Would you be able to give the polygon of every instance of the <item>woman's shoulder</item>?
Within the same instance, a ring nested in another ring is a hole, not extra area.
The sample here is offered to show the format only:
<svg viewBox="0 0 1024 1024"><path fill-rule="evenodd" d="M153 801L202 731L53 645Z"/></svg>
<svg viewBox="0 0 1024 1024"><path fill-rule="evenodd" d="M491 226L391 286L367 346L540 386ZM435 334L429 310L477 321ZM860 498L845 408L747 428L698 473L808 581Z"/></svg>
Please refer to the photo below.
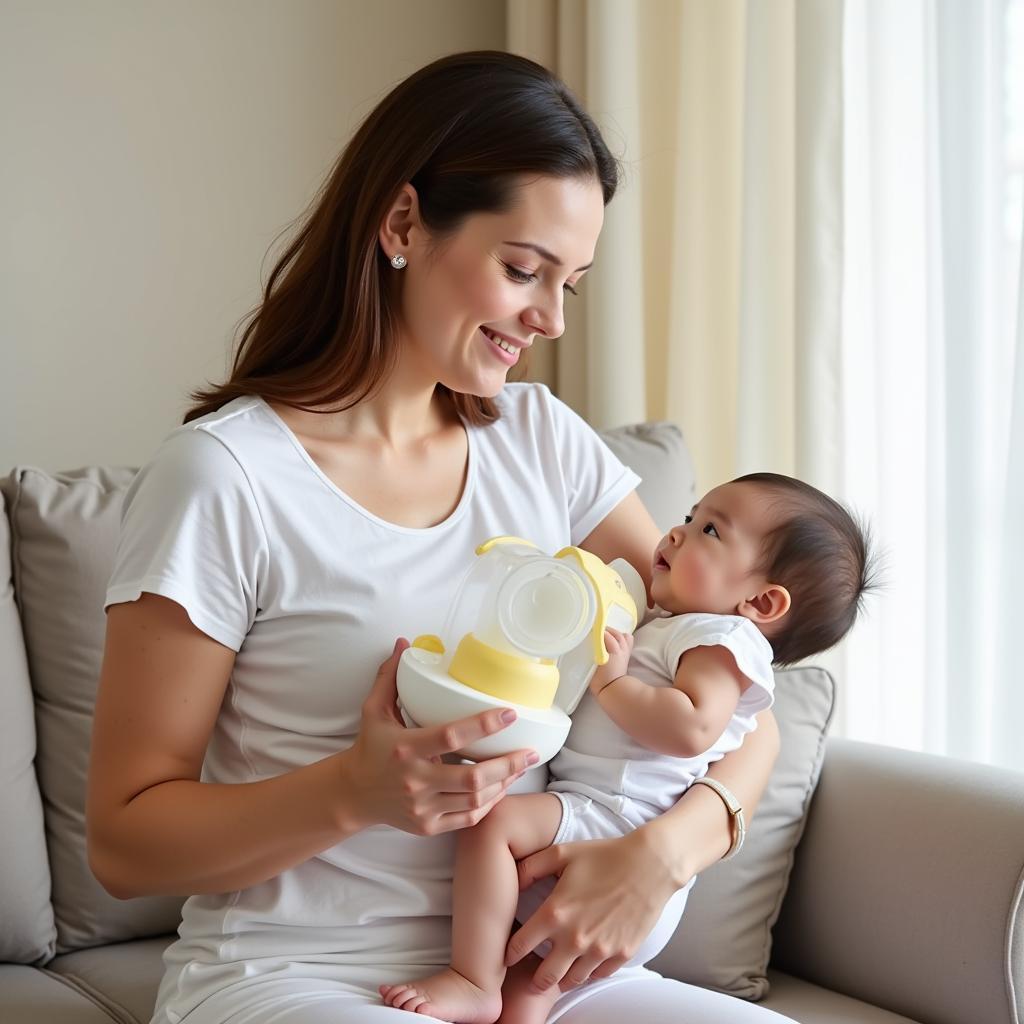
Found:
<svg viewBox="0 0 1024 1024"><path fill-rule="evenodd" d="M494 400L503 418L511 416L535 414L548 408L557 401L547 385L541 382L510 382L505 384L502 390Z"/></svg>
<svg viewBox="0 0 1024 1024"><path fill-rule="evenodd" d="M258 399L242 398L235 400L216 411L177 427L170 431L141 470L136 480L149 477L160 479L168 488L201 489L222 489L244 481L247 476L241 455L247 435L258 429L252 413L258 413Z"/></svg>
<svg viewBox="0 0 1024 1024"><path fill-rule="evenodd" d="M495 400L501 416L497 423L505 422L510 428L523 427L533 430L548 428L560 437L568 438L580 433L590 435L594 432L579 415L553 393L547 385L541 382L515 382L506 384Z"/></svg>

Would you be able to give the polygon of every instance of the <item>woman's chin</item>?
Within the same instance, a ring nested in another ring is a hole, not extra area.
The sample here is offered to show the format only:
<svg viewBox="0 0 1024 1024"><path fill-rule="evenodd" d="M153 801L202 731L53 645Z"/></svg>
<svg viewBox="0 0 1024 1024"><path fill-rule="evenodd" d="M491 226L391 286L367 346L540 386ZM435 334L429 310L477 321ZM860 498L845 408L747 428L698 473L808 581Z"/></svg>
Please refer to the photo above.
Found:
<svg viewBox="0 0 1024 1024"><path fill-rule="evenodd" d="M501 393L507 381L507 373L481 375L471 380L451 381L441 381L441 383L451 391L455 393L472 396L483 399L493 399Z"/></svg>

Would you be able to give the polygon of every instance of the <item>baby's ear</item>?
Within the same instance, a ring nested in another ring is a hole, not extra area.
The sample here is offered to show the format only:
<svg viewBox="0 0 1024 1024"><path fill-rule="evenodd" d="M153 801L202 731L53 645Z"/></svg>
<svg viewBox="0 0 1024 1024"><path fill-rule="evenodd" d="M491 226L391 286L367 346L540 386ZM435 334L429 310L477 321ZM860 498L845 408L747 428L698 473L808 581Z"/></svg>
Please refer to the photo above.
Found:
<svg viewBox="0 0 1024 1024"><path fill-rule="evenodd" d="M778 621L786 615L792 605L789 591L781 585L766 583L752 596L741 602L735 613L749 619L760 627Z"/></svg>

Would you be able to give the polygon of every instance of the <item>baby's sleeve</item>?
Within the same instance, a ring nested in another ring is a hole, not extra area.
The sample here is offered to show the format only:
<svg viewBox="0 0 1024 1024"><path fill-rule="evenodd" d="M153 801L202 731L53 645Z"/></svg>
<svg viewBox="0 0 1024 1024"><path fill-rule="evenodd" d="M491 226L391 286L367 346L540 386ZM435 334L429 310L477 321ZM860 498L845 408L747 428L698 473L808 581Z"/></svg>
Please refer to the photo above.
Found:
<svg viewBox="0 0 1024 1024"><path fill-rule="evenodd" d="M164 596L183 606L194 626L218 642L238 652L257 615L260 591L269 563L269 549L259 510L247 477L235 457L219 439L203 429L189 429L174 432L135 478L125 496L114 568L108 584L104 606L133 601L145 592Z"/></svg>
<svg viewBox="0 0 1024 1024"><path fill-rule="evenodd" d="M771 650L766 640L750 622L738 617L683 615L673 620L678 624L665 644L666 668L673 679L680 660L687 651L698 646L721 646L730 651L740 671L753 684L741 695L737 711L745 715L754 715L772 706L774 699L774 675L771 663Z"/></svg>

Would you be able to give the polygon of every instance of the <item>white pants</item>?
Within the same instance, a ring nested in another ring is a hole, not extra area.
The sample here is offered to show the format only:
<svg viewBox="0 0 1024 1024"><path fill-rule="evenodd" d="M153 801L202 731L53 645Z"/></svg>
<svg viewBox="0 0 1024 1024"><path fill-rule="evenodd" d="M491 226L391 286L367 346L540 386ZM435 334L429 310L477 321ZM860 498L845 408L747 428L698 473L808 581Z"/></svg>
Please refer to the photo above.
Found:
<svg viewBox="0 0 1024 1024"><path fill-rule="evenodd" d="M642 967L622 969L610 978L591 982L561 996L548 1019L549 1024L620 1024L629 1019L651 1024L793 1024L790 1019L754 1004L662 977ZM413 1024L436 1024L436 1018L383 1006L375 989L352 983L305 977L271 979L219 992L202 1003L184 1018L182 1024Z"/></svg>

